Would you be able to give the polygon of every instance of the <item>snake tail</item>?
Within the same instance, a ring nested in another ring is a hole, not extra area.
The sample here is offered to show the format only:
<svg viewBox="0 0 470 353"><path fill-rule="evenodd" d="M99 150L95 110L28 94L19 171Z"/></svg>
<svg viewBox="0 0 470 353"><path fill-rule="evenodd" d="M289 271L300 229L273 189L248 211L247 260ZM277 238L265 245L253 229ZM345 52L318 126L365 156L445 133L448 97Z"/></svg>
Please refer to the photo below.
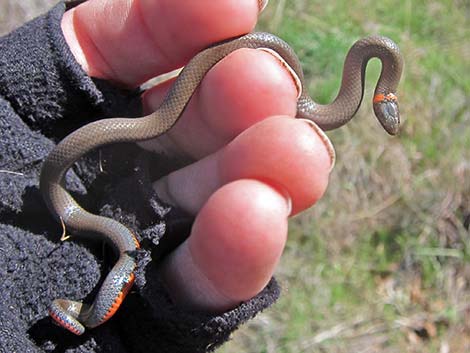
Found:
<svg viewBox="0 0 470 353"><path fill-rule="evenodd" d="M82 335L85 331L85 327L92 328L98 326L107 321L115 314L133 285L135 277L134 273L135 267L134 259L128 258L124 255L114 267L112 272L109 273L101 287L92 305L87 305L76 301L61 299L55 299L52 303L49 309L49 313L55 323L64 328L77 335Z"/></svg>

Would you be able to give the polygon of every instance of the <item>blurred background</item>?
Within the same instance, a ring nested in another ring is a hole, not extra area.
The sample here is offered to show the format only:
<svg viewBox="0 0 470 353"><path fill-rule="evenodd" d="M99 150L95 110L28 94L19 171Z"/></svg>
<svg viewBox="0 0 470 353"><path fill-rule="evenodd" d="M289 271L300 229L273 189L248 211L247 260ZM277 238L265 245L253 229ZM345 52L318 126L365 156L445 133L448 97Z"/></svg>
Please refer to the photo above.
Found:
<svg viewBox="0 0 470 353"><path fill-rule="evenodd" d="M367 89L363 106L351 124L329 134L337 149L337 163L326 195L315 207L292 220L287 248L276 275L283 288L283 296L278 303L235 333L232 341L221 349L222 353L248 352L265 353L317 352L326 353L423 352L456 353L470 352L470 8L469 0L336 1L298 0L271 0L260 21L259 29L277 34L292 45L301 58L312 96L321 103L329 103L335 96L339 87L343 61L349 47L360 37L372 34L387 35L399 44L405 59L404 75L398 92L403 122L399 137L388 137L373 117L371 98L380 69L379 62L372 62L367 69ZM56 0L0 0L0 34L4 34L52 6Z"/></svg>

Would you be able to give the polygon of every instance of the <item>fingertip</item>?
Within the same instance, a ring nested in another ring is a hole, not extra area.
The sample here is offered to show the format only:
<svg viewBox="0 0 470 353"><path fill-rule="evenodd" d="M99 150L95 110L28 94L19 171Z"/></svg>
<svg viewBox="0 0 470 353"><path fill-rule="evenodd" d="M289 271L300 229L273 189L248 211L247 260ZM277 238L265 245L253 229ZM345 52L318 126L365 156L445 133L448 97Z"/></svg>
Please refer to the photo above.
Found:
<svg viewBox="0 0 470 353"><path fill-rule="evenodd" d="M270 279L282 253L286 241L289 209L289 202L282 193L270 186L260 181L244 179L235 181L224 186L211 196L200 212L193 227L192 235L188 241L189 247L195 262L217 288L226 296L238 301L247 300L261 291Z"/></svg>
<svg viewBox="0 0 470 353"><path fill-rule="evenodd" d="M242 178L250 178L272 182L283 187L291 197L293 202L292 215L308 208L321 198L327 187L331 165L331 157L323 139L312 126L299 119L295 119L285 116L278 116L266 119L241 134L233 141L223 149L218 158L218 165L219 177L222 183Z"/></svg>
<svg viewBox="0 0 470 353"><path fill-rule="evenodd" d="M165 270L167 281L170 281L169 286L178 292L175 297L178 304L194 309L214 311L221 311L233 308L241 302L248 300L260 292L270 280L284 248L287 235L287 216L289 212L289 203L281 192L262 182L253 180L239 180L222 187L210 197L196 218L190 237L171 257L171 261Z"/></svg>
<svg viewBox="0 0 470 353"><path fill-rule="evenodd" d="M202 83L199 98L204 104L200 105L200 115L205 118L206 122L213 130L221 133L225 136L232 138L256 123L272 115L286 115L295 116L297 107L297 87L290 73L274 56L264 51L249 49L240 49L230 55L211 70Z"/></svg>
<svg viewBox="0 0 470 353"><path fill-rule="evenodd" d="M182 66L199 51L216 42L251 32L256 24L259 12L257 0L241 0L237 1L225 0L176 1L172 0L93 0L66 12L63 21L63 28L66 40L76 58L89 75L106 79L131 87L136 87L150 78Z"/></svg>

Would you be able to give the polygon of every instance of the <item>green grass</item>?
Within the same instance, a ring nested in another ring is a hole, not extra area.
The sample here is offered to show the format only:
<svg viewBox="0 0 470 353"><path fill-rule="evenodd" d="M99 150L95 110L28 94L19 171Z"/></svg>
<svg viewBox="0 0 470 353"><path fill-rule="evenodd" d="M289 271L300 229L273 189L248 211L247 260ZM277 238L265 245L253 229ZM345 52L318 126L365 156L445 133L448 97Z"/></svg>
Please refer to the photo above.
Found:
<svg viewBox="0 0 470 353"><path fill-rule="evenodd" d="M387 35L397 42L404 55L405 69L399 92L403 126L399 137L388 138L372 117L371 96L380 68L379 62L372 62L368 70L366 97L358 117L345 128L329 133L337 149L338 160L327 194L315 207L291 221L289 240L277 276L284 289L282 300L233 336L234 340L219 351L224 353L243 352L438 352L448 344L451 352L464 353L470 346L464 310L470 303L470 238L467 221L470 214L470 57L470 6L465 1L335 1L330 3L313 0L271 0L258 28L277 34L292 45L301 59L312 97L323 104L331 101L338 91L343 61L349 47L360 37L372 34Z"/></svg>

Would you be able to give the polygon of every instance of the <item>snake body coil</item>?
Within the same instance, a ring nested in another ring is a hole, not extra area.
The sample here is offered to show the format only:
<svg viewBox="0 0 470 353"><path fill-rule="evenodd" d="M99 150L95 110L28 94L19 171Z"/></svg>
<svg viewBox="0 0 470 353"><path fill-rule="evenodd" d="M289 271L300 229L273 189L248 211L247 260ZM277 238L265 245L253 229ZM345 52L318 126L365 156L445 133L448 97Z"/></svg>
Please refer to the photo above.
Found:
<svg viewBox="0 0 470 353"><path fill-rule="evenodd" d="M382 71L376 87L373 103L376 116L387 132L396 135L399 125L398 105L395 94L402 70L402 59L396 44L386 37L374 36L359 40L350 50L345 61L342 84L338 95L332 104L324 105L316 104L307 94L300 62L292 49L283 41L274 35L266 33L253 33L217 44L197 54L187 65L174 83L162 104L154 113L138 119L120 118L105 119L88 124L69 135L54 148L43 164L40 180L40 187L45 201L51 212L69 228L78 233L87 232L94 232L111 244L120 255L119 259L104 281L92 305L88 305L63 299L55 299L50 309L51 316L60 325L77 334L82 334L86 327L93 328L108 320L116 311L133 283L136 262L129 252L138 249L139 243L129 229L117 221L87 212L77 203L64 187L64 177L66 172L77 160L88 152L100 146L121 142L134 142L154 138L169 130L183 113L190 99L207 72L227 55L240 48L261 48L275 51L297 75L302 85L302 93L298 101L297 117L313 120L324 130L335 129L347 123L354 115L360 106L364 91L364 77L366 64L371 57L378 57L382 62Z"/></svg>

